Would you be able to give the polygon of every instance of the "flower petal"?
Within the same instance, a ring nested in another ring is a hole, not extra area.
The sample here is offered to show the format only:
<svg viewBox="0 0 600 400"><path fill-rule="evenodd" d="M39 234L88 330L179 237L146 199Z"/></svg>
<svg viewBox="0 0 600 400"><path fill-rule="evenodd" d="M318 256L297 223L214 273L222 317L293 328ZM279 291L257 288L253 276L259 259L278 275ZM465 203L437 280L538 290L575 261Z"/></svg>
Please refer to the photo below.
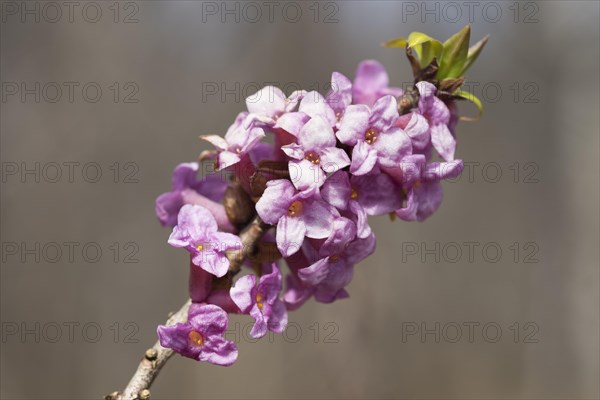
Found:
<svg viewBox="0 0 600 400"><path fill-rule="evenodd" d="M379 91L388 86L389 80L387 73L382 64L374 60L365 60L359 64L356 74L352 90L353 92L353 102L364 104L371 106L375 101Z"/></svg>
<svg viewBox="0 0 600 400"><path fill-rule="evenodd" d="M321 188L320 193L322 198L327 202L337 208L342 210L346 209L351 195L352 187L351 189L348 173L344 171L337 171L327 179Z"/></svg>
<svg viewBox="0 0 600 400"><path fill-rule="evenodd" d="M241 159L239 155L236 153L228 151L223 151L218 154L218 166L219 170L222 170L226 168L236 164L240 162Z"/></svg>
<svg viewBox="0 0 600 400"><path fill-rule="evenodd" d="M446 124L439 124L431 127L431 140L432 144L440 156L446 161L452 161L454 158L454 154L456 146L456 141L448 128Z"/></svg>
<svg viewBox="0 0 600 400"><path fill-rule="evenodd" d="M319 165L316 165L305 159L298 162L291 160L288 164L288 168L291 180L296 189L302 192L302 197L307 197L311 196L317 192L320 186L322 186L326 179L326 175Z"/></svg>
<svg viewBox="0 0 600 400"><path fill-rule="evenodd" d="M411 115L409 122L403 130L411 139L413 148L417 150L422 150L429 144L430 138L430 134L429 125L425 117L415 112L406 115Z"/></svg>
<svg viewBox="0 0 600 400"><path fill-rule="evenodd" d="M285 113L289 113L293 111L293 110L306 94L308 92L305 90L295 90L286 100L286 102Z"/></svg>
<svg viewBox="0 0 600 400"><path fill-rule="evenodd" d="M289 180L283 179L279 180L274 180L267 182L267 187L261 197L256 204L256 211L260 218L265 222L272 225L276 225L280 218L287 212L295 192L293 185Z"/></svg>
<svg viewBox="0 0 600 400"><path fill-rule="evenodd" d="M353 149L352 155L352 159L350 167L350 172L355 175L363 175L368 173L372 170L375 165L377 161L377 151L365 142L359 141Z"/></svg>
<svg viewBox="0 0 600 400"><path fill-rule="evenodd" d="M347 261L351 264L355 264L363 260L369 256L374 253L376 246L376 239L374 233L364 238L358 239L349 244L345 252L346 257Z"/></svg>
<svg viewBox="0 0 600 400"><path fill-rule="evenodd" d="M310 117L306 114L302 112L289 112L291 113L286 113L280 116L277 120L273 128L280 128L297 137L302 127L309 121Z"/></svg>
<svg viewBox="0 0 600 400"><path fill-rule="evenodd" d="M427 182L429 183L424 183L414 189L417 202L417 220L422 221L430 216L438 209L441 204L443 196L442 185L438 182Z"/></svg>
<svg viewBox="0 0 600 400"><path fill-rule="evenodd" d="M298 143L303 147L305 151L317 151L324 148L336 146L336 139L332 128L325 119L319 116L314 116L301 129L298 136Z"/></svg>
<svg viewBox="0 0 600 400"><path fill-rule="evenodd" d="M305 154L303 148L303 147L296 143L290 143L290 144L282 146L281 149L287 156L293 159L300 160L304 158Z"/></svg>
<svg viewBox="0 0 600 400"><path fill-rule="evenodd" d="M207 338L205 344L201 347L201 352L198 359L201 361L206 361L212 364L224 366L230 366L238 359L238 350L236 344L232 341L227 340L222 337L214 336L213 337Z"/></svg>
<svg viewBox="0 0 600 400"><path fill-rule="evenodd" d="M246 98L246 105L249 112L270 118L274 118L279 114L284 112L286 105L286 98L283 92L279 88L272 86L266 86L258 91L258 92Z"/></svg>
<svg viewBox="0 0 600 400"><path fill-rule="evenodd" d="M155 202L155 213L162 226L175 226L177 223L177 218L179 211L184 204L180 190L170 192L164 193L158 196Z"/></svg>
<svg viewBox="0 0 600 400"><path fill-rule="evenodd" d="M228 323L227 313L222 309L216 305L192 303L188 311L188 323L196 330L204 336L218 335L222 334L226 331Z"/></svg>
<svg viewBox="0 0 600 400"><path fill-rule="evenodd" d="M357 105L352 105L348 106L339 124L339 129L336 133L337 138L344 144L355 145L358 140L364 140L364 136L369 126L370 109L365 105L359 104Z"/></svg>
<svg viewBox="0 0 600 400"><path fill-rule="evenodd" d="M255 302L253 298L252 293L256 283L256 275L247 275L238 279L235 283L230 290L230 295L233 302L237 305L241 312L245 314L248 313Z"/></svg>
<svg viewBox="0 0 600 400"><path fill-rule="evenodd" d="M278 333L282 333L286 329L288 322L288 316L286 308L284 303L280 300L276 299L272 306L272 312L270 317L268 321L268 329L273 332Z"/></svg>
<svg viewBox="0 0 600 400"><path fill-rule="evenodd" d="M261 277L257 289L259 293L261 293L265 301L269 304L273 304L278 297L281 290L282 284L282 277L278 267L276 263L271 264L271 272L262 276Z"/></svg>
<svg viewBox="0 0 600 400"><path fill-rule="evenodd" d="M331 234L333 221L335 217L332 211L332 207L322 200L319 200L314 198L305 202L303 210L299 218L304 221L306 228L306 236L315 239L322 239L327 237Z"/></svg>
<svg viewBox="0 0 600 400"><path fill-rule="evenodd" d="M208 238L208 234L217 231L217 223L213 215L203 206L186 204L180 209L178 216L178 224L174 229L168 241L168 243L175 247L182 247L199 242L204 241Z"/></svg>
<svg viewBox="0 0 600 400"><path fill-rule="evenodd" d="M340 217L334 220L332 234L328 237L319 250L319 254L323 257L327 256L338 255L342 252L348 243L355 239L357 231L356 224L349 219L344 217Z"/></svg>
<svg viewBox="0 0 600 400"><path fill-rule="evenodd" d="M439 181L443 179L451 178L455 178L459 176L462 172L464 165L462 160L456 160L449 162L433 162L427 165L423 172L422 181L424 182Z"/></svg>
<svg viewBox="0 0 600 400"><path fill-rule="evenodd" d="M392 212L401 207L402 201L401 189L389 176L384 173L378 173L359 176L354 176L351 180L352 185L355 189L357 194L357 200L365 210L368 215L383 215Z"/></svg>
<svg viewBox="0 0 600 400"><path fill-rule="evenodd" d="M397 100L393 96L389 95L382 97L376 101L372 108L369 123L370 127L379 133L387 131L391 127L392 127L398 118Z"/></svg>
<svg viewBox="0 0 600 400"><path fill-rule="evenodd" d="M400 208L396 211L396 215L401 219L405 221L413 221L417 220L417 211L418 207L417 204L417 200L415 197L414 189L410 189L408 193L407 192L407 197L406 204L404 208Z"/></svg>
<svg viewBox="0 0 600 400"><path fill-rule="evenodd" d="M337 113L343 113L346 108L352 101L352 82L347 77L342 74L334 71L331 78L331 89L325 98L328 105Z"/></svg>
<svg viewBox="0 0 600 400"><path fill-rule="evenodd" d="M310 265L309 267L303 268L298 271L298 276L303 283L311 286L315 286L322 282L327 276L329 271L329 257L325 257Z"/></svg>
<svg viewBox="0 0 600 400"><path fill-rule="evenodd" d="M279 219L277 226L276 235L277 247L283 257L288 257L298 251L302 245L307 231L307 228L303 220L297 217L292 217L285 215Z"/></svg>
<svg viewBox="0 0 600 400"><path fill-rule="evenodd" d="M283 299L285 306L287 310L296 310L306 302L311 296L314 290L315 289L304 286L293 274L288 274L286 278L287 286Z"/></svg>
<svg viewBox="0 0 600 400"><path fill-rule="evenodd" d="M210 235L210 240L213 244L217 246L218 251L223 252L234 249L237 250L242 249L243 245L241 239L236 235L230 233L224 232L215 232Z"/></svg>
<svg viewBox="0 0 600 400"><path fill-rule="evenodd" d="M217 135L204 135L206 136L201 136L200 138L214 145L217 149L222 150L227 150L228 148L228 144L225 139Z"/></svg>
<svg viewBox="0 0 600 400"><path fill-rule="evenodd" d="M327 103L324 97L319 93L315 91L306 93L300 103L299 110L300 112L304 112L312 118L319 117L323 118L331 127L335 125L337 121L337 118L334 111Z"/></svg>
<svg viewBox="0 0 600 400"><path fill-rule="evenodd" d="M254 305L249 314L256 320L250 332L251 336L256 339L263 337L266 333L268 329L266 318L258 308L257 305Z"/></svg>
<svg viewBox="0 0 600 400"><path fill-rule="evenodd" d="M367 237L372 234L372 230L368 223L367 213L363 207L355 200L351 200L349 203L349 207L351 211L355 214L357 218L356 222L357 230L357 237L363 239Z"/></svg>
<svg viewBox="0 0 600 400"><path fill-rule="evenodd" d="M228 271L230 264L228 258L224 255L214 250L209 249L205 251L200 251L193 256L192 261L194 264L199 266L206 271L218 277L223 277Z"/></svg>
<svg viewBox="0 0 600 400"><path fill-rule="evenodd" d="M350 159L344 150L340 148L334 147L328 147L320 151L321 168L328 173L333 173L349 165L350 165Z"/></svg>
<svg viewBox="0 0 600 400"><path fill-rule="evenodd" d="M372 146L376 150L379 164L384 167L394 167L399 165L404 157L412 153L412 147L410 139L400 128L393 128L380 136L379 136Z"/></svg>
<svg viewBox="0 0 600 400"><path fill-rule="evenodd" d="M192 345L190 344L188 336L192 329L191 325L180 323L175 324L177 325L167 326L160 325L157 329L157 333L162 347L169 348L182 355L197 360L201 352L201 347Z"/></svg>
<svg viewBox="0 0 600 400"><path fill-rule="evenodd" d="M199 164L196 162L189 163L181 163L176 166L173 172L172 177L172 190L182 190L186 188L191 187L195 185L197 181L197 177L199 168Z"/></svg>

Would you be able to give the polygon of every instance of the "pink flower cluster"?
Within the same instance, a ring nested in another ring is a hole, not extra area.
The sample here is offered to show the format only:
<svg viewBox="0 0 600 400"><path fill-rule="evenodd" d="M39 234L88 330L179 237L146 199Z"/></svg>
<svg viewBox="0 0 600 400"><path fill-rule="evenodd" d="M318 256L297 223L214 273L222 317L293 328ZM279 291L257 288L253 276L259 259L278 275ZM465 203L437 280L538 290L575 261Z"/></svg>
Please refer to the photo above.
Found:
<svg viewBox="0 0 600 400"><path fill-rule="evenodd" d="M460 175L463 162L454 158L456 144L454 128L458 119L454 103L446 103L436 96L436 86L424 81L415 84L420 99L414 108L404 115L399 115L397 98L404 93L400 88L389 87L388 75L380 63L368 59L359 65L354 82L336 71L332 75L330 91L325 97L317 92L296 91L288 97L276 87L266 87L246 100L248 110L239 114L225 136L202 137L215 146L218 169L230 173L254 201L256 214L274 229L262 239L273 242L289 269L284 286L279 262L265 262L258 273L241 276L231 288L214 289L213 279L225 276L230 268L226 252L242 247L237 227L229 221L222 204L227 182L220 173L197 179L198 163L181 164L174 172L172 191L159 196L156 203L157 216L164 225L175 225L168 243L187 250L191 255L190 293L194 304L187 323L158 329L161 344L189 357L229 366L238 357L235 344L222 338L227 326L227 313L248 314L255 320L252 337L263 337L267 331L282 332L287 324L287 311L296 309L310 298L325 303L348 297L347 286L352 280L354 266L375 251L375 236L368 222L367 216L389 215L407 221L424 220L437 210L442 200L441 180ZM257 197L250 177L261 174L267 182ZM277 172L260 169L265 162L286 166Z"/></svg>

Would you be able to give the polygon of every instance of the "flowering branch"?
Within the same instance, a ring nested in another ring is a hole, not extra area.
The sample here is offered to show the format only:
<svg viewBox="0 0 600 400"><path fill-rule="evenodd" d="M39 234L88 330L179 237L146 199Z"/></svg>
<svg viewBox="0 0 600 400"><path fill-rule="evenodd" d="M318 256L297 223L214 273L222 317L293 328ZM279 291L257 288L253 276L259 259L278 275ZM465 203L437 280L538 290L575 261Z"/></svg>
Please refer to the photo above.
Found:
<svg viewBox="0 0 600 400"><path fill-rule="evenodd" d="M419 32L387 42L385 46L404 48L414 74L414 84L405 90L390 86L386 69L375 60L366 60L359 64L354 82L336 71L331 76L331 90L325 95L299 90L287 97L281 89L269 85L246 99L247 111L240 112L224 136L210 135L200 137L215 146L216 150L202 153L199 162L210 161L219 173L206 174L198 181L199 163L181 163L174 169L171 191L156 198L156 214L162 225L173 227L167 243L174 247L185 249L190 255L189 301L163 325L156 328L160 340L148 350L125 390L107 395L108 400L145 400L150 398L149 387L173 352L200 361L222 366L231 366L239 358L236 343L225 338L229 314L245 314L255 319L250 335L257 340L269 332L283 333L288 323L288 312L297 309L311 297L324 304L349 297L346 287L352 281L354 266L375 251L376 241L367 216L387 215L407 221L423 221L439 209L442 199L441 181L461 175L464 163L455 157L457 141L456 125L460 118L455 102L462 99L471 100L481 110L481 103L475 96L460 89L465 81L464 73L473 63L487 42L487 37L469 48L470 30L468 25L443 43ZM234 280L244 264L251 273ZM287 263L288 273L283 275L279 262ZM274 234L261 239L266 230L272 228Z"/></svg>
<svg viewBox="0 0 600 400"><path fill-rule="evenodd" d="M162 368L174 353L172 349L162 347L158 340L153 346L147 350L135 373L126 387L123 392L114 392L106 396L104 400L146 400L150 398L150 393L149 389L154 380ZM267 225L258 217L255 217L239 235L242 242L242 247L227 254L230 263L229 274L232 277L239 273L244 260L253 253L259 240L267 229ZM185 304L176 312L170 316L165 325L172 326L178 323L185 323L188 318L188 312L191 304L191 300L187 300Z"/></svg>

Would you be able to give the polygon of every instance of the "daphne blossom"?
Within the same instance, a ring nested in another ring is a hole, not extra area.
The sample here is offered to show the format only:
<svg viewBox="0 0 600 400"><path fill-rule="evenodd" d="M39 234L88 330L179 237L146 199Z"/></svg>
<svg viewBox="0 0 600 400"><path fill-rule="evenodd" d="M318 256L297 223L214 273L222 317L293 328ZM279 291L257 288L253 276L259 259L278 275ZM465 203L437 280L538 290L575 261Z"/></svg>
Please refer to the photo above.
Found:
<svg viewBox="0 0 600 400"><path fill-rule="evenodd" d="M223 198L224 182L211 177L196 180L197 164L181 164L174 173L172 191L157 198L157 214L163 224L175 225L168 242L191 253L190 296L193 302L187 323L159 329L161 344L191 358L224 365L232 363L238 355L235 345L221 337L227 324L227 313L240 313L254 318L251 337L260 338L268 332L284 332L288 319L287 312L296 309L310 299L328 303L349 297L348 286L352 280L356 265L374 252L377 239L367 220L369 216L390 215L391 220L422 221L439 209L442 198L441 180L457 177L463 169L462 161L454 159L456 144L454 130L457 119L454 102L439 97L436 80L418 82L412 90L420 99L399 116L397 98L404 93L401 89L389 86L389 78L381 63L368 59L360 64L353 82L341 73L334 72L331 77L331 89L325 96L315 91L296 91L288 97L278 88L267 86L246 99L247 111L241 112L223 137L212 135L203 137L215 146L219 169L235 166L233 179L238 196ZM235 269L229 275L230 264L226 252L242 249L241 239L233 234L243 230L245 223L230 224L228 218L245 206L248 220L255 214L266 226L266 233L247 256L251 259L242 266L246 274L234 281ZM278 263L287 263L289 271L285 279ZM274 254L263 254L267 248Z"/></svg>
<svg viewBox="0 0 600 400"><path fill-rule="evenodd" d="M331 225L335 217L335 209L317 196L305 197L295 189L290 181L284 179L269 181L266 189L256 205L256 210L261 219L265 222L277 226L276 234L277 246L282 255L289 256L298 251L303 242L305 237L320 239L327 238L331 232Z"/></svg>
<svg viewBox="0 0 600 400"><path fill-rule="evenodd" d="M280 271L276 264L272 264L272 272L261 276L256 285L257 279L255 275L247 275L239 278L235 284L231 289L231 297L242 313L249 314L254 318L255 323L249 334L254 338L259 338L264 336L268 330L278 333L283 332L287 324L287 312L284 304L279 298L282 285L282 279Z"/></svg>
<svg viewBox="0 0 600 400"><path fill-rule="evenodd" d="M192 259L193 263L210 273L218 277L222 277L229 270L229 261L224 253L228 250L241 248L242 244L239 238L235 235L228 233L218 231L218 227L216 221L210 211L201 206L195 205L184 205L181 209L178 216L178 222L169 238L168 243L175 247L184 248L192 254Z"/></svg>
<svg viewBox="0 0 600 400"><path fill-rule="evenodd" d="M227 313L216 305L194 303L190 307L188 313L188 321L171 326L159 326L157 330L161 346L169 348L182 355L200 361L205 361L217 365L228 366L234 363L238 356L238 351L235 343L224 338L224 334L227 329L228 321Z"/></svg>
<svg viewBox="0 0 600 400"><path fill-rule="evenodd" d="M352 161L349 171L355 175L363 175L370 172L376 165L391 167L400 163L403 157L411 153L412 149L410 138L403 130L395 125L398 118L397 101L393 96L387 95L377 100L371 109L365 105L352 105L348 107L340 124L340 128L336 135L342 143L353 146Z"/></svg>

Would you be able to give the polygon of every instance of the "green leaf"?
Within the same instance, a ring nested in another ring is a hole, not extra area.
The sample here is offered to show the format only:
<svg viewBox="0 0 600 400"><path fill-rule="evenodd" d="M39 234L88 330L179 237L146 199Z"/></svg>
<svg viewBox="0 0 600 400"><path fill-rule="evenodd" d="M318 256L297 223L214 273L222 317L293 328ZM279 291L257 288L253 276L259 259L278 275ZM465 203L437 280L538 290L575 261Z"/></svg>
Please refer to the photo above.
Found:
<svg viewBox="0 0 600 400"><path fill-rule="evenodd" d="M401 37L393 39L392 39L384 43L383 44L384 47L396 47L405 48L408 42L409 41L405 38Z"/></svg>
<svg viewBox="0 0 600 400"><path fill-rule="evenodd" d="M414 49L418 56L421 67L424 68L428 66L432 62L434 58L440 58L444 46L437 40L421 32L412 32L409 36L407 42L408 46Z"/></svg>
<svg viewBox="0 0 600 400"><path fill-rule="evenodd" d="M455 95L472 102L477 108L479 112L479 114L475 117L461 117L462 120L469 120L474 121L478 120L481 116L483 112L483 106L480 100L474 95L473 94L459 89L453 93Z"/></svg>
<svg viewBox="0 0 600 400"><path fill-rule="evenodd" d="M489 35L486 35L485 37L475 44L469 48L468 54L464 65L462 70L460 74L462 76L473 64L477 59L479 55L487 43L489 39Z"/></svg>
<svg viewBox="0 0 600 400"><path fill-rule="evenodd" d="M467 25L457 33L449 38L443 45L443 51L440 60L440 66L436 78L440 80L447 78L457 78L463 70L468 53L470 36L470 26Z"/></svg>

